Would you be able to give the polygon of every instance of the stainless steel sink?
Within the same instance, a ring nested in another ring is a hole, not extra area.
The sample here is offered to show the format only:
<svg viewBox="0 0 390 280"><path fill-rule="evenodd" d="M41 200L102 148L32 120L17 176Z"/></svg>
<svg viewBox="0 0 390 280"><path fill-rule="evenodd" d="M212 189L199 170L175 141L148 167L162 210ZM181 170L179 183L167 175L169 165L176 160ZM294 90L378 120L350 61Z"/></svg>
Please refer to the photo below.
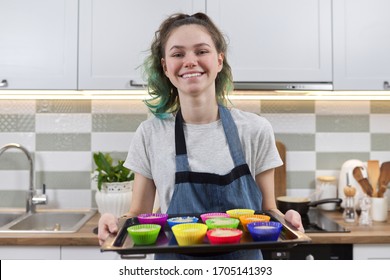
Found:
<svg viewBox="0 0 390 280"><path fill-rule="evenodd" d="M26 214L18 218L17 216L12 222L8 222L4 227L0 228L0 232L9 232L48 233L69 233L78 231L96 212L96 210L78 211L66 211L61 212L39 212Z"/></svg>
<svg viewBox="0 0 390 280"><path fill-rule="evenodd" d="M13 213L5 212L0 212L0 227L2 227L10 223L20 217L24 214L23 212L17 213L11 212Z"/></svg>

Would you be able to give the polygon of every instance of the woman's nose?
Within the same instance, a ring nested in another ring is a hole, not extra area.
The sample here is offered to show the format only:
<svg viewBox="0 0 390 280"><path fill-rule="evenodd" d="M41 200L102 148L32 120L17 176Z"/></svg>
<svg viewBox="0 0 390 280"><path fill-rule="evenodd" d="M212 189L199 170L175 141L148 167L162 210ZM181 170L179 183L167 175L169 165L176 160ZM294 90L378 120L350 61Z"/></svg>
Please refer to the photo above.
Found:
<svg viewBox="0 0 390 280"><path fill-rule="evenodd" d="M196 55L192 54L188 54L185 58L184 62L184 66L188 68L192 68L197 65L197 60Z"/></svg>

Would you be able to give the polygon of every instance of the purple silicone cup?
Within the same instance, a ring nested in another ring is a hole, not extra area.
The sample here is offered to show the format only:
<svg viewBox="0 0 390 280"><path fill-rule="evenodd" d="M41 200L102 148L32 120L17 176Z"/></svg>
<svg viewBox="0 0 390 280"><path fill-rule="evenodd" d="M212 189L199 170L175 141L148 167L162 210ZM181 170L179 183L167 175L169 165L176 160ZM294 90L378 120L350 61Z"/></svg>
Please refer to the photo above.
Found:
<svg viewBox="0 0 390 280"><path fill-rule="evenodd" d="M137 216L138 220L140 224L157 224L161 226L162 228L164 227L166 223L168 218L168 214L156 213L147 213L145 214L141 214Z"/></svg>

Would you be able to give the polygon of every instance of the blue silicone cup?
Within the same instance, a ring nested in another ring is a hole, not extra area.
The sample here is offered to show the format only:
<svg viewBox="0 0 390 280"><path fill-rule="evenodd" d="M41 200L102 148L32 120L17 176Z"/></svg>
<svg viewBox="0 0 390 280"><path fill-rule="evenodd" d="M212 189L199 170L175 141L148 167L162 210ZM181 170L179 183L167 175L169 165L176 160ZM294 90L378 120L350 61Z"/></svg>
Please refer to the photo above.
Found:
<svg viewBox="0 0 390 280"><path fill-rule="evenodd" d="M198 218L193 216L183 216L181 217L174 217L170 218L167 220L168 224L171 228L175 225L180 224L192 223L196 223L198 222Z"/></svg>
<svg viewBox="0 0 390 280"><path fill-rule="evenodd" d="M270 222L255 222L247 224L247 228L254 241L277 241L278 239L283 226L280 222L268 221Z"/></svg>

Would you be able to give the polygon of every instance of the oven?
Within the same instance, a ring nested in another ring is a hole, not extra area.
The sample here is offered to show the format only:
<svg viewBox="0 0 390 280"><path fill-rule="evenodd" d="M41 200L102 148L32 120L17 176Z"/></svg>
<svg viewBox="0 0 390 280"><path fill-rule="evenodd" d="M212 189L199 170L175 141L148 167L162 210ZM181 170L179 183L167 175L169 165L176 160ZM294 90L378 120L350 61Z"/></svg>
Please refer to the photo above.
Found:
<svg viewBox="0 0 390 280"><path fill-rule="evenodd" d="M313 260L353 260L353 244L301 244L289 249L275 250L270 249L262 251L265 260L289 259L294 260L306 260L304 259ZM302 216L302 222L305 229L305 233L326 232L332 233L337 232L348 232L350 231L324 215L319 209L310 209L307 215Z"/></svg>

